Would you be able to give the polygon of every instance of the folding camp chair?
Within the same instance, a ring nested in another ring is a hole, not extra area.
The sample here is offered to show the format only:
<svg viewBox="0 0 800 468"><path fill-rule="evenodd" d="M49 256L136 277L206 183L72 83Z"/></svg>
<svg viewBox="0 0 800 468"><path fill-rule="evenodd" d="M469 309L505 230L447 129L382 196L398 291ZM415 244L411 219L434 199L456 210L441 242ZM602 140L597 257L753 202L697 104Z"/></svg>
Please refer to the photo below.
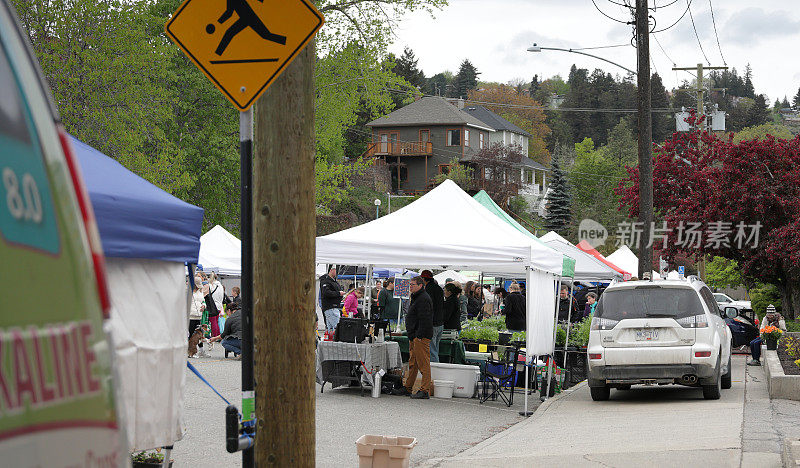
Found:
<svg viewBox="0 0 800 468"><path fill-rule="evenodd" d="M508 407L512 406L517 377L517 371L516 367L520 350L518 346L514 345L506 348L504 359L497 360L491 359L487 360L485 368L482 377L482 393L480 399L480 404L490 399L495 400L499 397Z"/></svg>

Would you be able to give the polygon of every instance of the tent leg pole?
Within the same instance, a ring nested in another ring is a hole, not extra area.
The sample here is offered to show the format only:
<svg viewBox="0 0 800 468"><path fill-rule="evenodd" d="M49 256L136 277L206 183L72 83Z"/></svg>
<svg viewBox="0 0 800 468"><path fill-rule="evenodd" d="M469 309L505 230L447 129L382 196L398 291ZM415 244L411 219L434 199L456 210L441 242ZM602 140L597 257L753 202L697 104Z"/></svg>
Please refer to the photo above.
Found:
<svg viewBox="0 0 800 468"><path fill-rule="evenodd" d="M548 397L550 391L551 383L552 368L554 359L555 349L555 344L557 335L558 319L558 300L555 301L554 319L553 342L553 349L551 352L548 362L548 367L546 375L546 379L541 387L540 394L540 400L545 401ZM555 292L556 296L559 294L561 286L561 278L560 275Z"/></svg>
<svg viewBox="0 0 800 468"><path fill-rule="evenodd" d="M574 277L571 283L569 295L568 318L567 332L565 340L564 351L564 364L566 370L567 364L567 351L569 339L570 330L571 326L571 315L573 302L574 284ZM564 384L562 388L566 389L569 385L565 375L565 380Z"/></svg>
<svg viewBox="0 0 800 468"><path fill-rule="evenodd" d="M529 317L532 317L531 311L529 305L532 300L529 293L525 295L526 304L526 343L525 366L525 383L524 406L524 410L518 413L522 416L529 416L533 413L528 411L529 383L529 373L530 359L529 350L533 348L529 346L530 338L527 332L530 331L528 326L529 322ZM531 272L530 267L526 267L526 286L531 284Z"/></svg>

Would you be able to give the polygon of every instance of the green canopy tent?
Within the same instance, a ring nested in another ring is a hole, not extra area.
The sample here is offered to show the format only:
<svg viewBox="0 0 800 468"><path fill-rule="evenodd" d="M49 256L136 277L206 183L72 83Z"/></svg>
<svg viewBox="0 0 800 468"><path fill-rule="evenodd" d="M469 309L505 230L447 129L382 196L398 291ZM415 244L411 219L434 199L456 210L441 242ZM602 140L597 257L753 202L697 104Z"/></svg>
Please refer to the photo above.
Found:
<svg viewBox="0 0 800 468"><path fill-rule="evenodd" d="M532 233L525 228L492 200L485 190L481 190L472 197L478 202L501 219L536 242L546 247L551 248ZM562 268L562 277L574 277L575 267L575 259L565 255L564 254Z"/></svg>

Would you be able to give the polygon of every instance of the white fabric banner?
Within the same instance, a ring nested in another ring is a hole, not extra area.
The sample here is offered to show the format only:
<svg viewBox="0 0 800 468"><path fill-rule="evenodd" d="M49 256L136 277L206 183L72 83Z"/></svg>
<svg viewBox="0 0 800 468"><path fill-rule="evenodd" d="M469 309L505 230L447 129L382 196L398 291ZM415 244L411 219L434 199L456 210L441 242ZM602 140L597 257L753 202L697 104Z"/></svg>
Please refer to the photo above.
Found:
<svg viewBox="0 0 800 468"><path fill-rule="evenodd" d="M536 270L528 270L526 291L527 303L527 318L526 347L528 360L537 355L551 354L553 348L553 334L555 315L555 291L557 276Z"/></svg>
<svg viewBox="0 0 800 468"><path fill-rule="evenodd" d="M111 334L114 351L114 365L116 369L116 392L121 423L127 434L129 448L141 450L171 445L182 438L183 395L186 375L188 324L188 304L185 266L181 263L142 259L106 258L107 277L111 301L111 313L107 328Z"/></svg>

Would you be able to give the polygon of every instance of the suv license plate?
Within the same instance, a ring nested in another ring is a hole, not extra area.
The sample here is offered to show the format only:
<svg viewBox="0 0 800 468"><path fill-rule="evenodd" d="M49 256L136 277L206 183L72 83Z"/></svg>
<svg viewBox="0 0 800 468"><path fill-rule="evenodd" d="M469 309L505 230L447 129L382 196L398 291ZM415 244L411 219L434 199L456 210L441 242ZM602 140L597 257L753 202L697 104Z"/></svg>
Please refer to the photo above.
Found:
<svg viewBox="0 0 800 468"><path fill-rule="evenodd" d="M644 329L646 330L636 330L636 341L651 341L658 340L659 334L659 330L650 330Z"/></svg>

